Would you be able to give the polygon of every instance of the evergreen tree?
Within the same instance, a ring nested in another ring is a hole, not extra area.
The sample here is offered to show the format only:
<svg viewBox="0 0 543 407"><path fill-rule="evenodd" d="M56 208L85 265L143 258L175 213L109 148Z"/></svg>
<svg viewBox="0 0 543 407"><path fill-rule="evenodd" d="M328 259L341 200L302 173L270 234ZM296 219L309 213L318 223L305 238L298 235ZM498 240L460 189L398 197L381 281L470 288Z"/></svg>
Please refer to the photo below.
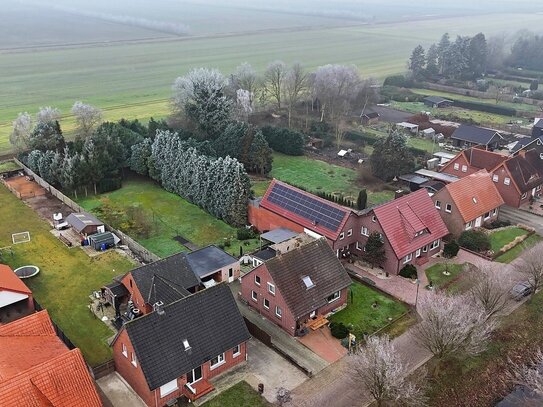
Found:
<svg viewBox="0 0 543 407"><path fill-rule="evenodd" d="M373 175L385 181L391 181L394 177L414 171L415 164L414 159L407 146L407 141L404 135L394 128L385 139L378 140L374 145L374 150L370 158L370 162Z"/></svg>
<svg viewBox="0 0 543 407"><path fill-rule="evenodd" d="M149 171L149 159L151 155L152 151L152 139L146 138L140 143L133 145L131 148L130 169L142 175L148 175Z"/></svg>
<svg viewBox="0 0 543 407"><path fill-rule="evenodd" d="M373 266L371 267L380 267L384 264L386 260L386 256L384 247L384 243L379 232L372 232L369 236L366 243L365 248L362 258Z"/></svg>
<svg viewBox="0 0 543 407"><path fill-rule="evenodd" d="M96 145L91 136L85 140L83 152L83 159L87 169L87 180L93 185L95 196L97 193L97 183L105 177L107 164L105 162L108 156L107 151L101 151Z"/></svg>
<svg viewBox="0 0 543 407"><path fill-rule="evenodd" d="M438 59L437 57L438 65L438 70L439 74L444 74L446 71L446 67L450 59L450 46L451 46L449 34L445 33L441 38L441 39L437 46L437 51Z"/></svg>
<svg viewBox="0 0 543 407"><path fill-rule="evenodd" d="M64 158L61 153L57 151L58 152L54 152L53 158L52 158L49 170L50 174L50 179L47 180L50 184L55 185L61 185L62 175L63 170Z"/></svg>
<svg viewBox="0 0 543 407"><path fill-rule="evenodd" d="M409 64L409 68L412 73L415 80L419 80L423 78L426 64L425 53L424 48L419 44L413 51L411 55Z"/></svg>
<svg viewBox="0 0 543 407"><path fill-rule="evenodd" d="M429 48L427 53L426 62L426 69L425 71L427 76L431 77L439 73L439 68L438 64L439 56L438 47L433 43Z"/></svg>
<svg viewBox="0 0 543 407"><path fill-rule="evenodd" d="M29 153L29 154L26 160L27 165L31 170L37 174L39 174L39 162L42 158L44 153L42 151L38 150L34 150Z"/></svg>
<svg viewBox="0 0 543 407"><path fill-rule="evenodd" d="M486 71L488 50L486 39L483 33L479 33L471 38L469 42L469 66L470 74L472 78L477 78L481 76Z"/></svg>
<svg viewBox="0 0 543 407"><path fill-rule="evenodd" d="M272 170L273 153L260 130L252 131L246 135L246 142L249 146L247 153L241 160L248 171L264 175L268 174Z"/></svg>
<svg viewBox="0 0 543 407"><path fill-rule="evenodd" d="M79 175L82 164L81 156L77 153L73 153L66 149L64 155L64 160L61 179L61 184L63 188L67 191L72 191L77 200L77 189L80 183L80 179Z"/></svg>
<svg viewBox="0 0 543 407"><path fill-rule="evenodd" d="M39 150L43 152L48 150L57 151L61 151L64 147L65 143L60 126L59 121L54 122L38 123L30 135L28 141L28 147L33 150Z"/></svg>
<svg viewBox="0 0 543 407"><path fill-rule="evenodd" d="M52 174L51 170L51 166L55 156L55 152L49 150L45 152L39 160L38 163L39 174L43 179L51 184L55 184L55 180Z"/></svg>
<svg viewBox="0 0 543 407"><path fill-rule="evenodd" d="M357 200L356 207L358 210L362 210L366 208L367 204L367 193L366 189L361 189L363 190L360 190Z"/></svg>

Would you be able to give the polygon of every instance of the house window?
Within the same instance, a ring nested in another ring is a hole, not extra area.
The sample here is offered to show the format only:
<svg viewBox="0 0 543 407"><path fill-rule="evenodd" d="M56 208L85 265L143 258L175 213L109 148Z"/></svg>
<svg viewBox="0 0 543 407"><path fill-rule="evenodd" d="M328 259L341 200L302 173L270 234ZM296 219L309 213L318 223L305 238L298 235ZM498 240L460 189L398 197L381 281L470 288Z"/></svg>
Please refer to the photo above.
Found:
<svg viewBox="0 0 543 407"><path fill-rule="evenodd" d="M467 166L466 165L462 165L462 172L467 172Z"/></svg>
<svg viewBox="0 0 543 407"><path fill-rule="evenodd" d="M122 354L126 357L128 357L128 353L126 345L123 342L122 347Z"/></svg>
<svg viewBox="0 0 543 407"><path fill-rule="evenodd" d="M384 237L382 233L377 234L379 235L379 239L383 242L384 242Z"/></svg>
<svg viewBox="0 0 543 407"><path fill-rule="evenodd" d="M417 258L421 256L421 249L419 249L421 248L417 249L416 254L416 258Z"/></svg>
<svg viewBox="0 0 543 407"><path fill-rule="evenodd" d="M499 176L496 174L494 174L492 178L494 182L498 182L499 180Z"/></svg>
<svg viewBox="0 0 543 407"><path fill-rule="evenodd" d="M275 309L275 313L278 318L281 318L282 316L282 309L280 307L276 306Z"/></svg>
<svg viewBox="0 0 543 407"><path fill-rule="evenodd" d="M369 236L369 233L368 228L363 226L361 229L361 234L364 236Z"/></svg>
<svg viewBox="0 0 543 407"><path fill-rule="evenodd" d="M422 248L422 252L425 253L428 251L428 245L426 245Z"/></svg>
<svg viewBox="0 0 543 407"><path fill-rule="evenodd" d="M131 355L131 362L133 365L133 366L137 367L137 360L136 356L134 352L132 352Z"/></svg>
<svg viewBox="0 0 543 407"><path fill-rule="evenodd" d="M350 237L348 236L352 236L352 229L349 229L347 232L347 236Z"/></svg>
<svg viewBox="0 0 543 407"><path fill-rule="evenodd" d="M521 195L521 199L526 199L527 195L527 192L526 192Z"/></svg>
<svg viewBox="0 0 543 407"><path fill-rule="evenodd" d="M355 246L357 250L360 250L358 251L362 250L362 247L360 245L358 241L357 241Z"/></svg>
<svg viewBox="0 0 543 407"><path fill-rule="evenodd" d="M450 213L452 212L452 205L448 203L447 203L445 208L445 212Z"/></svg>
<svg viewBox="0 0 543 407"><path fill-rule="evenodd" d="M129 281L130 288L134 287L133 286L133 283L131 279Z"/></svg>
<svg viewBox="0 0 543 407"><path fill-rule="evenodd" d="M221 354L212 359L210 363L210 368L213 369L214 369L225 363L225 359L224 354L225 353Z"/></svg>
<svg viewBox="0 0 543 407"><path fill-rule="evenodd" d="M272 294L273 295L275 295L275 286L272 284L268 282L267 284L268 288L268 292Z"/></svg>
<svg viewBox="0 0 543 407"><path fill-rule="evenodd" d="M252 300L256 302L258 301L258 296L256 292L254 291L252 291L251 294Z"/></svg>
<svg viewBox="0 0 543 407"><path fill-rule="evenodd" d="M504 184L506 185L510 185L510 179L509 177L505 177L504 180Z"/></svg>
<svg viewBox="0 0 543 407"><path fill-rule="evenodd" d="M491 214L490 210L489 212L485 213L484 215L484 219L486 220L490 218Z"/></svg>
<svg viewBox="0 0 543 407"><path fill-rule="evenodd" d="M327 298L328 303L331 303L338 300L340 297L341 293L339 290L328 297Z"/></svg>
<svg viewBox="0 0 543 407"><path fill-rule="evenodd" d="M471 221L467 223L465 227L466 230L468 230L472 228L473 222L474 221Z"/></svg>
<svg viewBox="0 0 543 407"><path fill-rule="evenodd" d="M199 366L198 367L189 372L186 376L187 382L188 384L192 384L202 379L202 368L203 367Z"/></svg>
<svg viewBox="0 0 543 407"><path fill-rule="evenodd" d="M433 241L430 247L430 250L432 250L438 247L439 247L440 241L440 239L436 239L438 240Z"/></svg>
<svg viewBox="0 0 543 407"><path fill-rule="evenodd" d="M235 346L232 350L233 356L234 357L235 357L239 356L241 352L240 347L240 345Z"/></svg>
<svg viewBox="0 0 543 407"><path fill-rule="evenodd" d="M536 191L540 191L541 189L541 185L539 185L536 187Z"/></svg>
<svg viewBox="0 0 543 407"><path fill-rule="evenodd" d="M162 386L160 386L160 397L162 398L170 394L178 389L177 379L175 379L171 381Z"/></svg>
<svg viewBox="0 0 543 407"><path fill-rule="evenodd" d="M259 286L261 285L261 281L260 276L259 276L255 274L254 280L255 278L255 284Z"/></svg>
<svg viewBox="0 0 543 407"><path fill-rule="evenodd" d="M492 216L495 216L497 213L497 208L494 208L492 212Z"/></svg>
<svg viewBox="0 0 543 407"><path fill-rule="evenodd" d="M459 165L460 164L456 163L454 165L454 170L459 170Z"/></svg>
<svg viewBox="0 0 543 407"><path fill-rule="evenodd" d="M412 253L408 254L406 257L405 255L404 262L405 263L407 263L412 260Z"/></svg>
<svg viewBox="0 0 543 407"><path fill-rule="evenodd" d="M373 221L371 222L376 222L376 216L372 216L371 220Z"/></svg>
<svg viewBox="0 0 543 407"><path fill-rule="evenodd" d="M265 309L269 309L270 305L269 300L265 298L263 302L263 305Z"/></svg>
<svg viewBox="0 0 543 407"><path fill-rule="evenodd" d="M439 211L441 208L441 202L438 200L437 201L436 199L435 206Z"/></svg>

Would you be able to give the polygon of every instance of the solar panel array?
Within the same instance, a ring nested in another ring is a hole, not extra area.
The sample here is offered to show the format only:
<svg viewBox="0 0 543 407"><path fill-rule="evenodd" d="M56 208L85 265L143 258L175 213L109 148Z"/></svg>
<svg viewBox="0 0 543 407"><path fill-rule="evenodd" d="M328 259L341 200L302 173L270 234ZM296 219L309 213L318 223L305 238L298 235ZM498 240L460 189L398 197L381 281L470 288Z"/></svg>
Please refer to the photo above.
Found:
<svg viewBox="0 0 543 407"><path fill-rule="evenodd" d="M269 194L267 200L272 203L305 219L316 225L321 226L331 231L336 232L345 216L346 212L310 196L304 194L280 184L275 184Z"/></svg>

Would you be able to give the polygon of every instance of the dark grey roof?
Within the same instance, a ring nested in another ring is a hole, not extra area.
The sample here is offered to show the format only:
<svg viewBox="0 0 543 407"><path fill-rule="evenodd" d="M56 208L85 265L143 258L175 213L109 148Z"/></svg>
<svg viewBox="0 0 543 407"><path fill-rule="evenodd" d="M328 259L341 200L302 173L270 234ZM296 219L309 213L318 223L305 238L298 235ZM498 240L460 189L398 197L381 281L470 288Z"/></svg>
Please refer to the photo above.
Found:
<svg viewBox="0 0 543 407"><path fill-rule="evenodd" d="M534 127L543 129L543 118L540 118L536 123L535 121Z"/></svg>
<svg viewBox="0 0 543 407"><path fill-rule="evenodd" d="M153 390L183 375L220 354L250 339L250 335L230 290L224 282L215 286L191 295L164 307L164 315L159 315L156 311L131 321L124 325L150 389ZM186 351L183 344L184 339L188 341L191 350Z"/></svg>
<svg viewBox="0 0 543 407"><path fill-rule="evenodd" d="M194 273L201 278L203 278L220 269L226 266L236 263L239 260L213 245L211 245L187 254L187 260Z"/></svg>
<svg viewBox="0 0 543 407"><path fill-rule="evenodd" d="M80 233L85 227L90 226L100 226L105 224L99 220L91 214L84 212L78 213L73 213L67 216L66 221L70 225Z"/></svg>
<svg viewBox="0 0 543 407"><path fill-rule="evenodd" d="M266 248L253 254L252 256L263 261L266 261L276 256L276 251L269 247Z"/></svg>
<svg viewBox="0 0 543 407"><path fill-rule="evenodd" d="M429 181L429 178L425 177L415 174L405 174L400 176L399 175L399 179L407 182L419 185Z"/></svg>
<svg viewBox="0 0 543 407"><path fill-rule="evenodd" d="M266 267L277 287L295 318L299 318L306 314L327 303L327 297L338 291L347 287L351 284L351 280L341 263L324 238L320 239L270 259L262 267ZM314 284L313 288L307 288L303 280L304 277L309 277Z"/></svg>
<svg viewBox="0 0 543 407"><path fill-rule="evenodd" d="M437 192L438 191L445 187L445 184L442 182L434 180L430 180L420 185L420 187L433 190Z"/></svg>
<svg viewBox="0 0 543 407"><path fill-rule="evenodd" d="M199 280L193 272L187 260L185 253L179 253L140 267L135 269L130 272L135 283L144 298L149 298L155 275L163 278L162 282L167 281L188 290L199 285ZM166 298L171 298L171 290L168 289L163 292L164 284L158 284L156 287L156 293L153 294L155 300L159 300L167 304Z"/></svg>
<svg viewBox="0 0 543 407"><path fill-rule="evenodd" d="M361 117L367 117L369 119L377 118L380 117L379 113L375 112L366 112L361 115Z"/></svg>
<svg viewBox="0 0 543 407"><path fill-rule="evenodd" d="M126 295L129 293L125 286L122 283L118 282L114 282L105 286L115 297L121 297Z"/></svg>
<svg viewBox="0 0 543 407"><path fill-rule="evenodd" d="M482 145L486 145L490 143L496 134L501 138L503 137L495 130L475 126L465 125L463 124L457 128L452 135L451 138L478 144Z"/></svg>
<svg viewBox="0 0 543 407"><path fill-rule="evenodd" d="M452 101L448 99L442 98L444 97L434 96L429 96L424 98L424 101L427 101L431 103L437 104L445 102L449 102L452 103Z"/></svg>
<svg viewBox="0 0 543 407"><path fill-rule="evenodd" d="M528 137L524 137L519 140L518 141L512 149L511 152L513 154L517 152L532 143L538 139L540 139L543 143L543 137L533 138Z"/></svg>
<svg viewBox="0 0 543 407"><path fill-rule="evenodd" d="M89 236L89 240L97 244L110 242L113 243L114 241L114 237L112 233L110 232L105 232L103 233L99 233Z"/></svg>
<svg viewBox="0 0 543 407"><path fill-rule="evenodd" d="M147 303L151 305L161 301L165 304L170 304L191 294L184 288L164 278L154 274L149 292L146 297L144 292L143 295Z"/></svg>
<svg viewBox="0 0 543 407"><path fill-rule="evenodd" d="M265 233L261 234L261 238L270 242L274 243L280 243L290 239L298 235L299 233L286 228L277 228Z"/></svg>

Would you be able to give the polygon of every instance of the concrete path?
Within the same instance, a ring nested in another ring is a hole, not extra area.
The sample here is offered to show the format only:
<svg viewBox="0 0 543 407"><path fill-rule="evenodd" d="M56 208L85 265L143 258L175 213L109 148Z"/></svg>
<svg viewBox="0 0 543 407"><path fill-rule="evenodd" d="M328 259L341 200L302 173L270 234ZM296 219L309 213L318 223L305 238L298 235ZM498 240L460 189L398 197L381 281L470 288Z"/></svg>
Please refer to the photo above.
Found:
<svg viewBox="0 0 543 407"><path fill-rule="evenodd" d="M530 227L534 228L538 234L543 235L543 217L515 208L504 206L500 208L499 215L499 220L505 220L509 221L513 224L523 224Z"/></svg>
<svg viewBox="0 0 543 407"><path fill-rule="evenodd" d="M133 407L147 407L143 401L135 392L124 380L117 372L114 372L97 380L96 382L102 391L106 396L114 407L124 407L128 406Z"/></svg>

